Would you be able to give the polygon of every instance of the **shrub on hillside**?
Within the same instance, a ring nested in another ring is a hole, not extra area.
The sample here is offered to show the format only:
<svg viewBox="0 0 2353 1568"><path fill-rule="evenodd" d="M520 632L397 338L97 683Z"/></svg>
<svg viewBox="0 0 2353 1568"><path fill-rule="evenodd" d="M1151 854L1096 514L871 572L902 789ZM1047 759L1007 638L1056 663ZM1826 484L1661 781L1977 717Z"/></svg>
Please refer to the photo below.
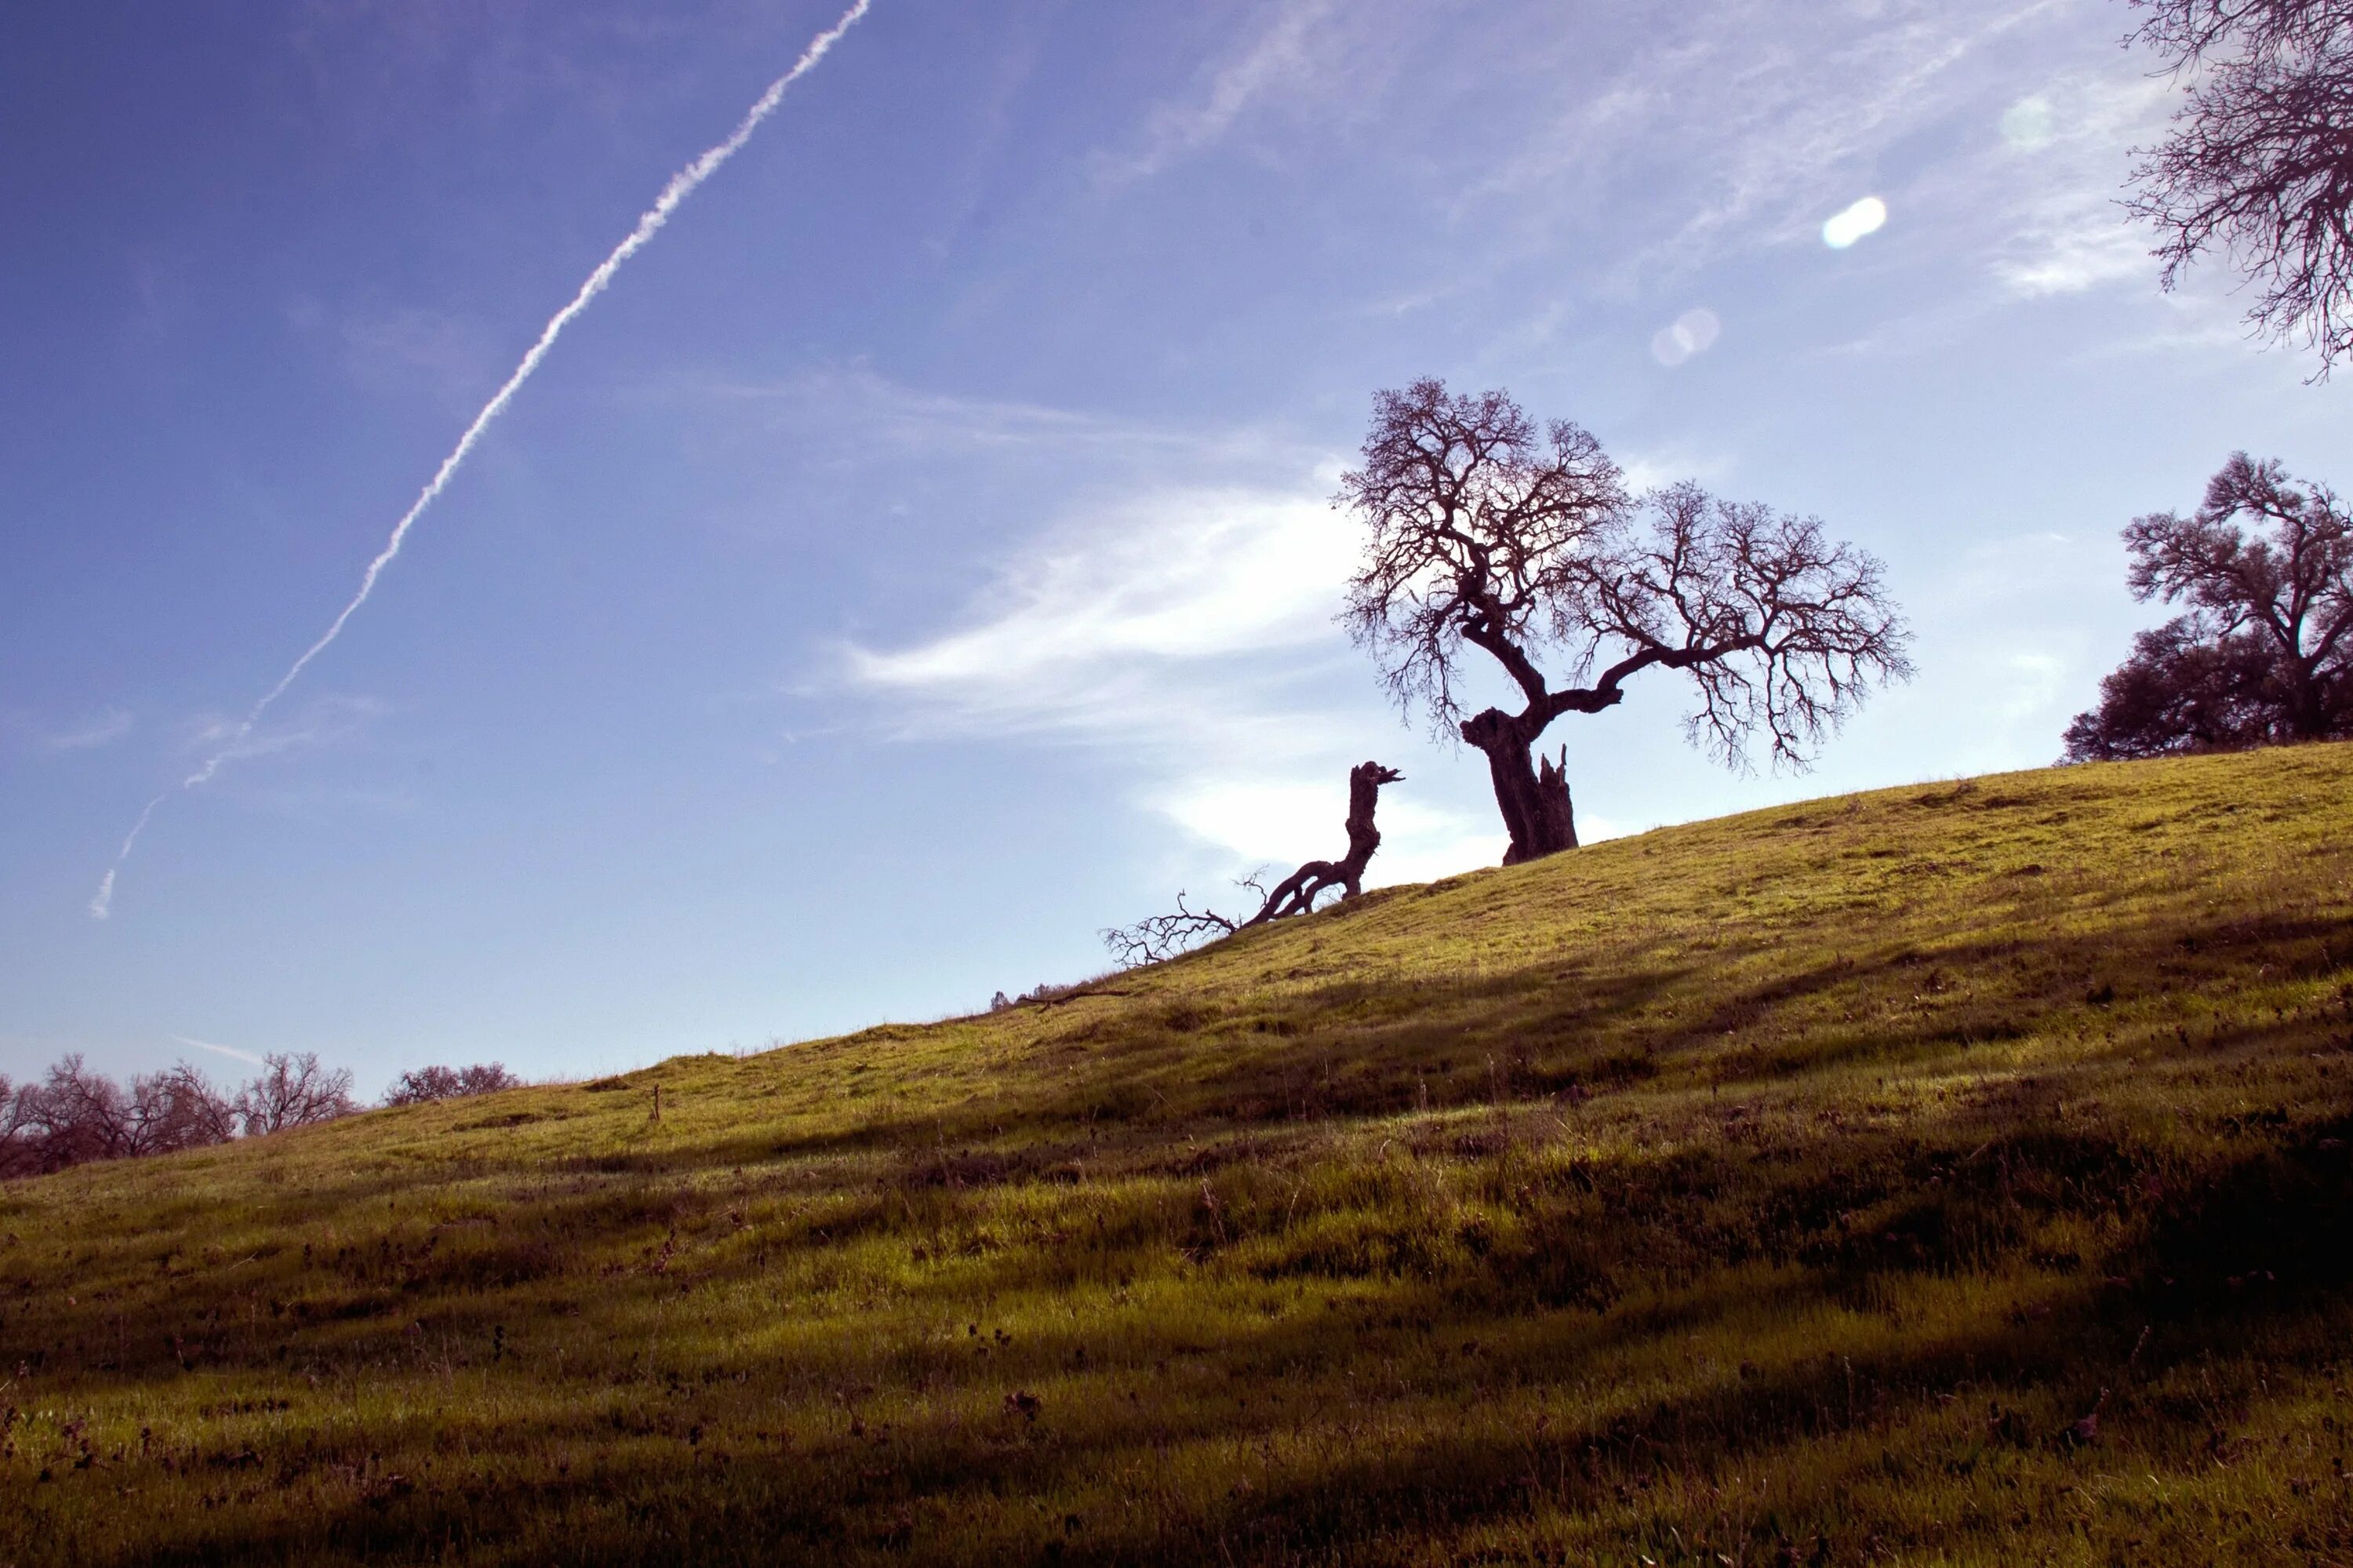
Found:
<svg viewBox="0 0 2353 1568"><path fill-rule="evenodd" d="M522 1080L496 1062L456 1068L436 1065L406 1072L388 1089L382 1102L388 1107L419 1104L473 1096L521 1086Z"/></svg>

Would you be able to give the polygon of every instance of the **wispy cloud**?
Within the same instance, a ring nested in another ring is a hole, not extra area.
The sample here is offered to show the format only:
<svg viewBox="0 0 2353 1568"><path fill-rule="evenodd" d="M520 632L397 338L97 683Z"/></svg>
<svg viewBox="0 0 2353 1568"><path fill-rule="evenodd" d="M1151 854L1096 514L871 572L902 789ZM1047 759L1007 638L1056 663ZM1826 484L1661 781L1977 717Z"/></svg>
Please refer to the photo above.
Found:
<svg viewBox="0 0 2353 1568"><path fill-rule="evenodd" d="M1946 557L1936 578L1918 586L1908 598L1920 630L1919 678L1886 694L1882 703L1894 726L1942 736L1948 768L1966 769L2038 765L2056 758L2060 734L2092 679L2124 652L2122 637L2105 646L2092 608L2124 596L2116 551L2105 525L2067 533L2039 529L1982 538Z"/></svg>
<svg viewBox="0 0 2353 1568"><path fill-rule="evenodd" d="M1206 666L1336 640L1330 618L1346 571L1352 540L1344 522L1317 493L1206 489L1166 490L1069 521L1007 564L955 628L897 648L845 647L848 673L856 684L913 696L938 721L953 726L1026 729L1129 730L1160 726Z"/></svg>
<svg viewBox="0 0 2353 1568"><path fill-rule="evenodd" d="M1521 243L1551 248L1561 225L1608 204L1625 240L1609 272L1617 289L1688 274L1729 253L1765 244L1811 240L1823 219L1868 192L1875 159L1905 136L1947 114L1982 86L1967 67L1990 42L2059 7L2063 0L2036 0L1984 10L1899 0L1871 7L1827 6L1800 12L1755 0L1727 0L1683 18L1600 81L1576 66L1579 29L1567 23L1535 48L1561 63L1558 103L1515 148L1464 190L1457 218L1463 223L1505 221Z"/></svg>
<svg viewBox="0 0 2353 1568"><path fill-rule="evenodd" d="M2167 94L2100 36L2101 58L2087 52L2084 0L2006 0L1958 8L1932 0L1865 0L1796 10L1770 0L1711 0L1621 29L1574 10L1526 10L1507 28L1460 27L1441 10L1373 1L1283 0L1179 95L1145 111L1132 147L1097 161L1110 184L1136 180L1238 142L1263 158L1284 159L1321 140L1353 139L1348 156L1380 158L1401 180L1398 199L1456 238L1426 276L1386 274L1356 313L1389 317L1507 286L1528 311L1525 326L1503 331L1501 346L1523 351L1594 316L1597 300L1653 295L1734 258L1780 246L1819 247L1823 221L1867 196L1887 199L1891 237L1981 269L1977 312L2147 278L2146 249L2113 203L2127 158ZM2001 122L2023 85L2046 100L2047 122L2031 111Z"/></svg>
<svg viewBox="0 0 2353 1568"><path fill-rule="evenodd" d="M280 722L249 728L234 717L216 714L199 717L189 728L182 742L186 749L235 761L329 748L355 740L391 708L379 698L359 694L330 694L306 703L299 712Z"/></svg>
<svg viewBox="0 0 2353 1568"><path fill-rule="evenodd" d="M1261 429L1189 429L1085 418L1046 408L925 395L862 375L852 379L861 430L973 456L1018 448L1021 463L1060 474L1069 503L1007 547L955 611L912 635L838 641L802 694L850 697L864 725L908 743L1019 740L1090 748L1130 778L1134 803L1173 825L1171 881L1215 879L1261 862L1291 863L1343 850L1346 768L1369 757L1417 771L1426 743L1408 737L1335 617L1358 552L1358 524L1330 503L1343 459ZM1423 880L1495 862L1504 843L1491 810L1461 809L1458 772L1435 763L1427 779L1384 795L1376 881ZM1691 471L1682 454L1663 453L1629 464L1645 485ZM839 418L844 401L827 396L818 404Z"/></svg>
<svg viewBox="0 0 2353 1568"><path fill-rule="evenodd" d="M2112 337L2093 355L2165 349L2243 350L2244 339L2229 300L2202 280L2171 294L2158 292L2148 236L2131 223L2119 201L2132 147L2157 135L2169 107L2170 84L2137 75L2120 79L2076 72L2049 78L2028 92L1981 104L1963 150L1925 170L1902 190L1898 203L1930 237L1926 242L1970 269L1973 278L1918 310L1883 321L1861 337L1830 350L1839 354L1901 353L1946 348L1991 313L2105 289L2128 291L2141 313L2157 318L2147 331Z"/></svg>
<svg viewBox="0 0 2353 1568"><path fill-rule="evenodd" d="M471 408L484 385L494 379L504 350L483 323L441 311L414 306L377 310L361 308L332 311L312 298L293 301L287 313L292 325L313 336L357 386L408 391L420 389L452 410Z"/></svg>
<svg viewBox="0 0 2353 1568"><path fill-rule="evenodd" d="M908 421L1036 443L1023 460L1084 471L1098 500L1077 499L1007 550L955 613L912 637L837 643L812 695L836 691L902 742L963 744L1009 738L1085 748L1122 776L1134 808L1172 829L1154 842L1165 881L1233 904L1224 880L1265 862L1283 868L1345 849L1346 768L1370 757L1417 772L1428 751L1400 727L1335 617L1357 548L1356 524L1329 504L1341 461L1261 429L1189 430L1103 422L907 394L868 383L865 393L902 405L884 423ZM1460 810L1448 771L1434 768L1427 778L1385 792L1374 884L1426 880L1494 863L1504 842L1490 811Z"/></svg>
<svg viewBox="0 0 2353 1568"><path fill-rule="evenodd" d="M40 751L55 755L91 750L109 746L129 735L134 726L134 715L126 710L111 706L65 727L37 736L34 743Z"/></svg>
<svg viewBox="0 0 2353 1568"><path fill-rule="evenodd" d="M2130 281L2153 291L2156 265L2148 254L2148 238L2132 227L2116 201L2132 145L2153 135L2162 122L2171 89L2166 80L2108 81L2069 79L2054 82L2013 104L2000 122L2000 139L1989 138L1975 172L1980 211L1988 196L2000 200L2004 229L1990 267L1996 278L2013 294L2030 299L2081 291L2109 282Z"/></svg>
<svg viewBox="0 0 2353 1568"><path fill-rule="evenodd" d="M1039 450L1138 461L1155 456L1192 459L1206 451L1258 444L1250 432L1190 430L1012 399L934 392L894 382L860 363L818 367L779 378L755 379L707 376L668 381L655 389L656 396L772 408L780 421L803 429L814 422L854 434L860 445L941 456Z"/></svg>
<svg viewBox="0 0 2353 1568"><path fill-rule="evenodd" d="M1059 474L1062 506L1008 544L962 605L934 626L897 638L837 641L801 694L851 698L864 724L905 743L933 744L1008 739L1088 748L1129 779L1133 803L1178 831L1167 841L1172 879L1211 882L1265 860L1292 862L1342 851L1346 767L1403 740L1334 617L1356 550L1355 524L1330 505L1340 461L1269 430L1243 428L1192 429L914 391L859 372L814 388L807 382L741 392L854 424L865 451L909 443L933 455ZM1377 874L1389 880L1448 874L1500 853L1484 826L1395 791L1382 805L1385 842Z"/></svg>
<svg viewBox="0 0 2353 1568"><path fill-rule="evenodd" d="M1097 174L1106 184L1118 185L1143 179L1223 138L1254 107L1308 88L1332 61L1339 40L1332 25L1338 0L1278 0L1270 24L1243 42L1237 51L1210 67L1194 90L1180 99L1156 106L1147 117L1137 146L1123 154L1105 154L1097 160Z"/></svg>

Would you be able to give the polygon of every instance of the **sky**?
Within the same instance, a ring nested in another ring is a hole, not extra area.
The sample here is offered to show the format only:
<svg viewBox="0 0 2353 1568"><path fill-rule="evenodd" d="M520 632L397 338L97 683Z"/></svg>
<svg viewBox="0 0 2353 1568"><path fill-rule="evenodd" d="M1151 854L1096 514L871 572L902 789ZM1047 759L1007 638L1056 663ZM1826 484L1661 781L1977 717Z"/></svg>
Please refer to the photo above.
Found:
<svg viewBox="0 0 2353 1568"><path fill-rule="evenodd" d="M1105 968L1099 930L1342 848L1348 767L1391 764L1372 882L1430 879L1495 863L1504 843L1480 758L1395 710L1335 620L1358 535L1330 502L1381 389L1430 375L1585 425L1641 485L1683 480L1804 515L1880 556L1915 633L1915 679L1876 696L1804 773L1728 770L1684 741L1689 688L1648 675L1620 709L1556 725L1588 840L1830 792L2042 765L2156 609L2129 599L2116 532L2137 514L2189 506L2234 449L2347 484L2348 387L2247 337L2223 267L2169 294L2116 201L2131 154L2161 130L2174 89L2123 48L2120 0L1706 0L1641 9L1544 0L1199 0L1179 6L1023 0L880 0L576 318L426 512L360 611L246 735L239 723L338 616L400 517L543 330L683 165L719 142L840 11L839 0L82 0L0 9L0 1072L22 1078L69 1051L120 1075L191 1060L229 1081L268 1052L314 1051L372 1096L405 1068L488 1060L550 1078L947 1014ZM90 899L144 805L163 796L100 920Z"/></svg>

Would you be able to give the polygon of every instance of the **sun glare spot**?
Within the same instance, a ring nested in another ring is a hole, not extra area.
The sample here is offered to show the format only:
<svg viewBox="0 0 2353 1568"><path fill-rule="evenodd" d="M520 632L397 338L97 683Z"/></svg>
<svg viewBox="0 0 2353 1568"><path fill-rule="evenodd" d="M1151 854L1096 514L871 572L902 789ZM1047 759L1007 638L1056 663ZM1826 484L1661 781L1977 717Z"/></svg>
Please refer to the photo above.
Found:
<svg viewBox="0 0 2353 1568"><path fill-rule="evenodd" d="M2049 101L2038 95L2019 100L2002 114L2000 122L2000 134L2011 148L2021 151L2035 151L2050 143L2054 136L2054 114Z"/></svg>
<svg viewBox="0 0 2353 1568"><path fill-rule="evenodd" d="M1833 249L1843 249L1881 228L1885 223L1888 214L1884 202L1877 196L1865 196L1835 215L1822 225L1822 237L1825 244Z"/></svg>
<svg viewBox="0 0 2353 1568"><path fill-rule="evenodd" d="M1704 308L1696 308L1687 312L1654 334L1651 342L1651 353L1662 366L1673 367L1707 350L1720 334L1721 322L1714 313Z"/></svg>

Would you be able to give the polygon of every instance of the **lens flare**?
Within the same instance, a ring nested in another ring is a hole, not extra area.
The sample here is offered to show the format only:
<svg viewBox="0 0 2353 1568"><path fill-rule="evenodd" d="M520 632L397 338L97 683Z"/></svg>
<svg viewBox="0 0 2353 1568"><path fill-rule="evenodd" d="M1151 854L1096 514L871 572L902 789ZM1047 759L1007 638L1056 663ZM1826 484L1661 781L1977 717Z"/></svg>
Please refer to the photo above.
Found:
<svg viewBox="0 0 2353 1568"><path fill-rule="evenodd" d="M2020 100L2005 111L2000 120L2000 131L2006 143L2014 149L2026 152L2037 151L2049 144L2055 136L2055 116L2052 104L2043 97L2034 96Z"/></svg>
<svg viewBox="0 0 2353 1568"><path fill-rule="evenodd" d="M1888 210L1883 201L1876 196L1864 196L1829 219L1821 226L1824 244L1834 249L1843 249L1881 228L1887 219Z"/></svg>
<svg viewBox="0 0 2353 1568"><path fill-rule="evenodd" d="M1720 335L1721 321L1713 312L1704 308L1696 308L1686 313L1654 334L1651 342L1651 351L1654 358L1663 366L1673 367L1707 350Z"/></svg>

